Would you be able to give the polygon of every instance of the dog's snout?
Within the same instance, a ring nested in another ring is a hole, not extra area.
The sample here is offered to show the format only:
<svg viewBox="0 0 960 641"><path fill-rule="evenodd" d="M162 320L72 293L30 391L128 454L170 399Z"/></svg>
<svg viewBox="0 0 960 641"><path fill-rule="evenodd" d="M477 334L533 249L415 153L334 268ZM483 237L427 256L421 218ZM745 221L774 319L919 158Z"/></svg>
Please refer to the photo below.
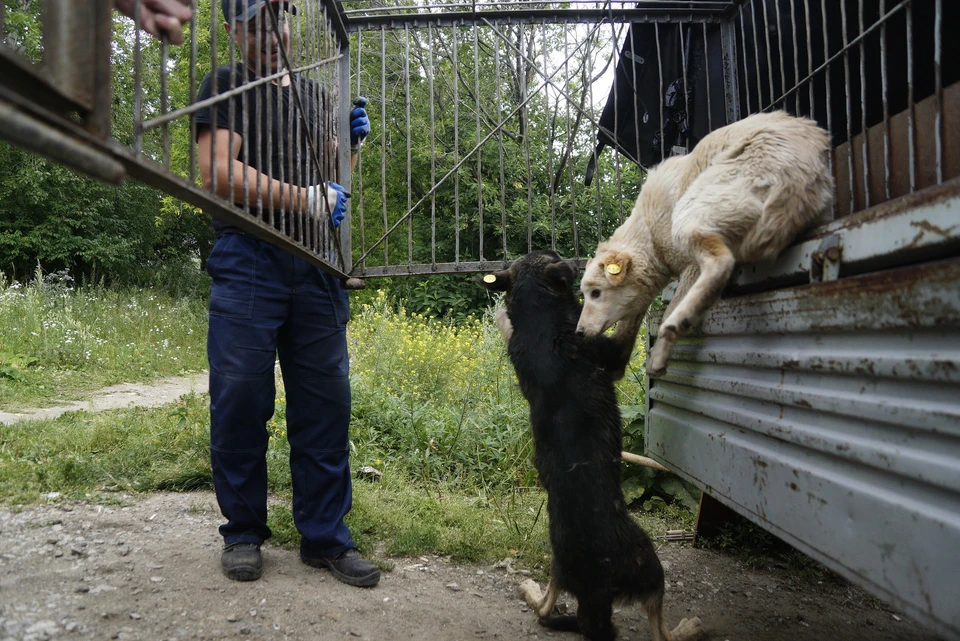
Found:
<svg viewBox="0 0 960 641"><path fill-rule="evenodd" d="M585 335L585 330L582 326L578 326L576 330L576 334L581 336Z"/></svg>

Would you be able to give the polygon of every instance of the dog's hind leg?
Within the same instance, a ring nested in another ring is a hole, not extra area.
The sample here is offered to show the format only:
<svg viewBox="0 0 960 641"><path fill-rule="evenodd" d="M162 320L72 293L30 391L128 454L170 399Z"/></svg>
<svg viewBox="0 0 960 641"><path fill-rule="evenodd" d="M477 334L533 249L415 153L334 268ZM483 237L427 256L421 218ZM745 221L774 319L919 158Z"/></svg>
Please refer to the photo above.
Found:
<svg viewBox="0 0 960 641"><path fill-rule="evenodd" d="M646 599L643 604L647 614L651 630L651 641L696 641L704 636L706 632L699 618L695 617L688 619L684 618L672 631L668 630L663 613L663 592L661 591Z"/></svg>
<svg viewBox="0 0 960 641"><path fill-rule="evenodd" d="M522 598L537 615L541 619L546 618L552 611L558 598L560 590L555 580L551 577L547 590L545 594L541 594L539 586L534 580L528 579L519 585L519 591Z"/></svg>
<svg viewBox="0 0 960 641"><path fill-rule="evenodd" d="M668 358L673 346L679 338L699 323L705 313L718 299L731 276L735 265L735 257L723 237L715 233L694 232L687 241L699 267L699 274L672 312L665 316L659 329L657 338L648 360L647 372L655 376L665 373ZM688 270L685 274L688 279L692 278Z"/></svg>
<svg viewBox="0 0 960 641"><path fill-rule="evenodd" d="M533 579L528 579L519 585L520 595L537 615L540 625L553 630L575 632L580 632L580 627L577 617L569 615L557 616L550 616L557 600L560 590L555 580L551 578L546 593L542 594L539 586Z"/></svg>
<svg viewBox="0 0 960 641"><path fill-rule="evenodd" d="M612 620L612 594L593 593L582 598L578 596L578 604L577 617L581 634L590 641L615 641L617 632Z"/></svg>

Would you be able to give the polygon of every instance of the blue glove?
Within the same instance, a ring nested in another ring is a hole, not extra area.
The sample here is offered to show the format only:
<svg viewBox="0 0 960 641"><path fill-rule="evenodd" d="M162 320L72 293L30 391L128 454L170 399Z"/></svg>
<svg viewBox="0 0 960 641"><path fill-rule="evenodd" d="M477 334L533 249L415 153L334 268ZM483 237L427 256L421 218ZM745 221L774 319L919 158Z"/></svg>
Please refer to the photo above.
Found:
<svg viewBox="0 0 960 641"><path fill-rule="evenodd" d="M367 137L371 131L370 122L365 107L367 101L365 97L359 97L354 100L355 107L350 113L351 143L354 147Z"/></svg>
<svg viewBox="0 0 960 641"><path fill-rule="evenodd" d="M326 215L328 208L331 215L330 222L334 227L338 227L345 218L347 209L347 200L351 197L344 187L330 180L325 187L318 185L312 186L307 189L307 211L310 216L318 220ZM325 191L324 195L326 202L325 206L321 197L321 191Z"/></svg>
<svg viewBox="0 0 960 641"><path fill-rule="evenodd" d="M346 192L344 187L330 180L327 184L327 196L331 209L331 222L334 227L338 227L345 218L347 207L347 199L351 196Z"/></svg>

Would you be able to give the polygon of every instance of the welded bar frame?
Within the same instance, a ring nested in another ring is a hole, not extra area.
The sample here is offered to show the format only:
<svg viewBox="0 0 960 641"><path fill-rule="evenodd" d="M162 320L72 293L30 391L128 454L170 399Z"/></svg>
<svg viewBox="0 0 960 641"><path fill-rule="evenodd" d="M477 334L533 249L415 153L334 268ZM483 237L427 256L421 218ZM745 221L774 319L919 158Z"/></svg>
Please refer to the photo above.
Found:
<svg viewBox="0 0 960 641"><path fill-rule="evenodd" d="M422 204L468 160L475 155L478 163L478 176L481 172L480 168L481 156L479 152L483 145L488 141L515 115L535 96L542 90L551 85L553 76L559 73L559 69L541 82L536 89L528 93L526 98L512 111L493 125L490 131L480 140L476 144L472 150L442 177L414 204L408 207L407 212L398 218L379 240L366 249L356 262L360 263L393 232L404 222L409 220L415 210ZM478 187L478 206L481 229L483 217L481 189ZM383 272L372 267L364 270L360 275L379 275ZM573 53L568 53L564 60L565 64L583 46L582 43L575 48ZM543 72L538 69L535 62L527 60L537 73L543 76ZM483 235L481 230L480 239L481 249L480 255L481 263L485 262L482 251ZM477 113L477 133L479 138L480 128L480 112L478 108ZM600 25L599 23L591 33L590 37L594 36ZM477 70L476 82L479 83L479 71ZM475 36L474 44L476 52L477 44L477 39ZM475 64L478 64L478 56L475 56ZM413 267L412 259L407 267ZM477 86L477 95L481 95ZM508 40L504 39L507 43L512 45ZM498 34L502 34L494 28ZM408 190L408 200L410 195Z"/></svg>
<svg viewBox="0 0 960 641"><path fill-rule="evenodd" d="M414 28L425 28L428 24L438 27L470 26L486 20L500 24L590 24L608 21L611 14L609 9L592 9L525 10L521 9L501 10L490 10L471 12L444 12L400 14L380 16L360 16L345 12L348 17L347 29L352 32L377 29L384 27L389 29ZM727 8L650 8L646 9L612 9L612 15L615 22L648 24L653 23L697 22L701 21L720 23Z"/></svg>

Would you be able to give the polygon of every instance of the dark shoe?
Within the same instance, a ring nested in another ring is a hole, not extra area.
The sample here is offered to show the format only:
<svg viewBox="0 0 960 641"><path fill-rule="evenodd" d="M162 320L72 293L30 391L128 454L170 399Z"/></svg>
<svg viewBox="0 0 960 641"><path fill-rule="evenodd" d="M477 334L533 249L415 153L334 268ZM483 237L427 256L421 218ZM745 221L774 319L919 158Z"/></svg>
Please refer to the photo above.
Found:
<svg viewBox="0 0 960 641"><path fill-rule="evenodd" d="M230 579L238 581L252 581L261 578L263 566L260 545L252 543L234 543L224 546L221 557L221 564L224 574Z"/></svg>
<svg viewBox="0 0 960 641"><path fill-rule="evenodd" d="M301 555L302 562L313 567L326 568L340 581L356 587L372 587L378 584L380 577L380 570L373 562L363 559L354 548L332 557L308 558Z"/></svg>

